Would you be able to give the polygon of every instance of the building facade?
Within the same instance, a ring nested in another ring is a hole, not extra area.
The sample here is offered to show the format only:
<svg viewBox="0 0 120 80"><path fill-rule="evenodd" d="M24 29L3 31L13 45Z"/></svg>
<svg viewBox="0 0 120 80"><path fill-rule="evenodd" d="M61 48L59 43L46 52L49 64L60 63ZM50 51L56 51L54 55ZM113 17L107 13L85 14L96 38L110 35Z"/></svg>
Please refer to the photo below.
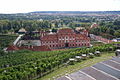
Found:
<svg viewBox="0 0 120 80"><path fill-rule="evenodd" d="M63 29L60 29L56 32L58 33L50 34L46 35L40 38L42 47L44 45L48 46L52 49L65 48L70 47L68 48L77 47L81 47L86 46L86 47L90 46L90 40L88 36L87 37L88 33L86 31L84 32L83 30L82 34L78 33L80 34L75 33L73 29L67 28Z"/></svg>

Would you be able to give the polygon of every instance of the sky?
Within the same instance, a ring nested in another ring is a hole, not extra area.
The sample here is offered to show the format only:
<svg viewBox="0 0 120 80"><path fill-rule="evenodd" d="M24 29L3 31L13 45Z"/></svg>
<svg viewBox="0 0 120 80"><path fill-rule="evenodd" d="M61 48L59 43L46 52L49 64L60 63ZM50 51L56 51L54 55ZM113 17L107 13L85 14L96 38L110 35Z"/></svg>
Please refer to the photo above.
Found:
<svg viewBox="0 0 120 80"><path fill-rule="evenodd" d="M24 13L36 11L115 11L120 10L120 0L0 0L0 13Z"/></svg>

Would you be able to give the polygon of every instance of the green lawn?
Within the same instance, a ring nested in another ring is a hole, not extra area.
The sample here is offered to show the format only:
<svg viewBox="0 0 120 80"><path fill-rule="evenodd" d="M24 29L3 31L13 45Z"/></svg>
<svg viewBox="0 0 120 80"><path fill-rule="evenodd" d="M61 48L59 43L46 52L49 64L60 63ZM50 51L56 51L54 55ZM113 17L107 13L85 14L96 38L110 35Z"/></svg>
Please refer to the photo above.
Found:
<svg viewBox="0 0 120 80"><path fill-rule="evenodd" d="M91 44L94 46L100 46L104 44L105 43L95 41L91 41Z"/></svg>
<svg viewBox="0 0 120 80"><path fill-rule="evenodd" d="M99 62L107 60L113 57L111 56L114 56L114 53L112 52L105 52L107 53L102 53L101 57L95 57L92 59L88 59L81 62L77 63L74 65L70 65L66 67L62 67L45 76L44 76L41 78L36 80L53 80L53 79L61 76L66 74L71 73L83 68L91 66Z"/></svg>

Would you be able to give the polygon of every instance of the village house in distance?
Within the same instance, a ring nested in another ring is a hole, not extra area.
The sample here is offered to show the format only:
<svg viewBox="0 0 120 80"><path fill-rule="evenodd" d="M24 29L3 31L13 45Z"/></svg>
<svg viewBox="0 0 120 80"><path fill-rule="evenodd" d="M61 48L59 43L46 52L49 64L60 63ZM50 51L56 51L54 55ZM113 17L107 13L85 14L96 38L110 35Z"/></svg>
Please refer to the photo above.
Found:
<svg viewBox="0 0 120 80"><path fill-rule="evenodd" d="M72 48L77 47L86 47L84 46L89 47L90 45L90 38L88 36L88 31L84 30L81 32L77 32L74 30L70 28L65 28L57 30L57 32L56 33L52 33L50 30L49 32L43 31L38 31L28 32L28 33L24 30L22 31L24 32L20 31L21 33L25 32L27 33L25 35L21 35L15 40L13 45L10 45L7 49L7 51L12 51L17 50L26 49L34 51L50 51L56 49Z"/></svg>

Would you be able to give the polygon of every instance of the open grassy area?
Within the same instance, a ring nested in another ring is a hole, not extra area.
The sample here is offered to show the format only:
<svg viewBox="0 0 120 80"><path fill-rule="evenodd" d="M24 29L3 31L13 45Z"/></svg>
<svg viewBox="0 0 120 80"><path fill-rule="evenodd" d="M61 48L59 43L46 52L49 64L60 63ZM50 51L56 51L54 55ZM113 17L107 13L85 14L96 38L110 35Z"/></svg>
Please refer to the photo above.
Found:
<svg viewBox="0 0 120 80"><path fill-rule="evenodd" d="M104 44L105 43L99 42L95 41L97 42L94 42L90 43L94 46L100 46Z"/></svg>
<svg viewBox="0 0 120 80"><path fill-rule="evenodd" d="M88 59L81 62L79 62L74 65L70 65L66 67L62 67L45 76L44 76L41 78L36 80L53 80L53 79L61 76L66 74L71 73L83 68L91 66L99 62L107 60L113 57L111 56L114 56L114 52L105 52L107 53L102 53L101 57L95 57L92 59Z"/></svg>

